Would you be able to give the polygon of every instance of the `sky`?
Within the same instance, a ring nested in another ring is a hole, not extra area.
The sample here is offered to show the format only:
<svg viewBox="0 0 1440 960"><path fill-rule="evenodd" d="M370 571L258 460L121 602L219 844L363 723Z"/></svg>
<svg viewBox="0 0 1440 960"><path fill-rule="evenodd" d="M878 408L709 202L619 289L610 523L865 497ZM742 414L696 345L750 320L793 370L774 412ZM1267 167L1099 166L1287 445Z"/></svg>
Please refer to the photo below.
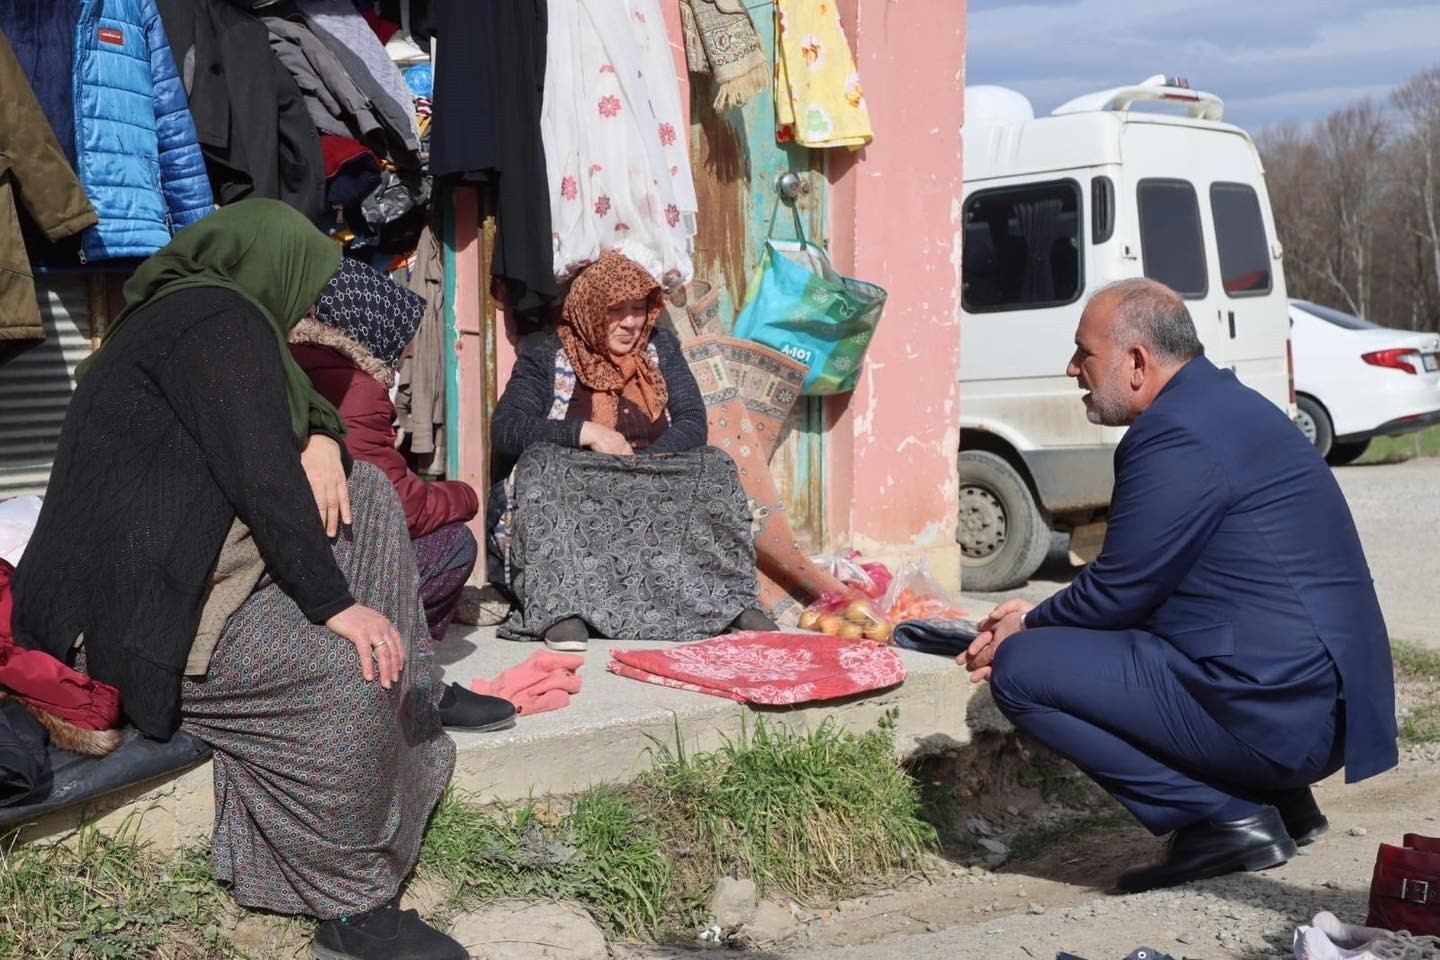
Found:
<svg viewBox="0 0 1440 960"><path fill-rule="evenodd" d="M1366 96L1382 99L1418 72L1440 64L1440 0L969 0L966 83L997 84L1018 90L1030 99L1038 116L1083 93L1134 83L1154 74L1187 76L1193 88L1217 94L1226 103L1225 118L1254 132L1274 123L1313 121Z"/></svg>

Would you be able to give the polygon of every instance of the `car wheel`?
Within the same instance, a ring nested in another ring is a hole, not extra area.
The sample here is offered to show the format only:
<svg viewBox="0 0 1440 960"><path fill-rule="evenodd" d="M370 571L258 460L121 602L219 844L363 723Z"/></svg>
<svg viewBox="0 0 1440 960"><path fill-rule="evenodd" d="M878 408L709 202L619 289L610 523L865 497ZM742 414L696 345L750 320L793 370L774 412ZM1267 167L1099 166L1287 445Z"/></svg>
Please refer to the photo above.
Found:
<svg viewBox="0 0 1440 960"><path fill-rule="evenodd" d="M1302 395L1297 397L1297 410L1296 425L1322 456L1328 456L1333 443L1333 429L1328 415L1317 401L1307 396Z"/></svg>
<svg viewBox="0 0 1440 960"><path fill-rule="evenodd" d="M960 452L958 459L959 485L959 512L956 538L962 553L962 585L964 589L984 592L1008 589L1024 583L1040 566L1047 555L1051 539L1051 532L1025 481L1015 469L1000 456L984 451L968 450Z"/></svg>
<svg viewBox="0 0 1440 960"><path fill-rule="evenodd" d="M1371 441L1368 439L1350 442L1336 442L1332 444L1330 451L1326 458L1327 462L1333 466L1341 466L1351 464L1359 458L1368 450Z"/></svg>

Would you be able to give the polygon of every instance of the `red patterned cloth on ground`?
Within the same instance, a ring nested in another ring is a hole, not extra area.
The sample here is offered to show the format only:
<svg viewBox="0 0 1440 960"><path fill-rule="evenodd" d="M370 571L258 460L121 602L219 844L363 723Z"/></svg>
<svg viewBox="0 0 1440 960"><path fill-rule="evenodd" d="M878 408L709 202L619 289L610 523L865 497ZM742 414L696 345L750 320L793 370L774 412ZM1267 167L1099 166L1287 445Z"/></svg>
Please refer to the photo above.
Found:
<svg viewBox="0 0 1440 960"><path fill-rule="evenodd" d="M906 670L896 650L866 641L857 641L806 633L743 632L665 649L615 649L607 668L615 674L650 683L762 705L785 705L837 699L888 688L906 680Z"/></svg>
<svg viewBox="0 0 1440 960"><path fill-rule="evenodd" d="M0 686L11 691L43 710L88 730L106 730L118 726L120 719L120 702L118 690L78 672L46 653L17 647L13 641L11 627L13 601L10 584L15 569L8 563L0 559Z"/></svg>

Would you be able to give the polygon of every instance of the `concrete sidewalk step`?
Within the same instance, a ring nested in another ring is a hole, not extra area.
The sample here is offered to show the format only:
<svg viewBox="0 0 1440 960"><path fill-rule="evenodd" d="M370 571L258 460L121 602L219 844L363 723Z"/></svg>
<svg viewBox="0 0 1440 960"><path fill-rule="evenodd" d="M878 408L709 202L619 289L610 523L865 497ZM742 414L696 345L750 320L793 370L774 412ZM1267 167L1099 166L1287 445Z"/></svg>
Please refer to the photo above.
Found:
<svg viewBox="0 0 1440 960"><path fill-rule="evenodd" d="M579 672L583 689L564 710L519 719L514 729L490 733L452 732L458 748L453 784L485 801L519 801L548 794L570 794L598 784L626 782L653 764L657 743L673 750L679 737L688 753L711 751L753 729L758 716L798 732L811 731L831 716L847 729L868 730L891 708L897 708L896 745L898 756L944 752L968 743L973 729L984 729L993 722L984 708L988 696L971 701L972 688L965 673L947 658L899 650L909 676L902 685L881 693L818 705L756 709L727 699L659 686L617 676L606 669L611 648L644 646L634 641L594 640ZM215 812L211 766L208 762L167 780L136 785L45 818L25 830L26 839L53 836L91 821L110 831L140 812L142 833L163 850L208 836ZM492 678L529 658L544 645L497 640L493 628L453 627L436 655L446 681L467 685L476 677ZM966 609L982 611L988 604L970 603Z"/></svg>
<svg viewBox="0 0 1440 960"><path fill-rule="evenodd" d="M493 733L453 733L460 751L453 783L488 800L516 800L532 795L573 793L600 783L624 782L650 766L656 743L675 749L678 734L687 753L711 751L736 738L760 716L796 731L810 731L829 718L854 729L871 729L890 708L899 708L896 732L897 750L901 755L952 748L969 739L965 708L971 688L963 671L946 658L900 650L909 679L889 691L832 703L782 708L755 708L726 699L649 684L615 675L606 669L611 648L643 646L633 641L594 640L581 670L582 690L564 710L519 719L514 729ZM464 633L452 630L440 652L445 678L467 684L474 677L492 678L545 647L493 639L493 630L474 629Z"/></svg>

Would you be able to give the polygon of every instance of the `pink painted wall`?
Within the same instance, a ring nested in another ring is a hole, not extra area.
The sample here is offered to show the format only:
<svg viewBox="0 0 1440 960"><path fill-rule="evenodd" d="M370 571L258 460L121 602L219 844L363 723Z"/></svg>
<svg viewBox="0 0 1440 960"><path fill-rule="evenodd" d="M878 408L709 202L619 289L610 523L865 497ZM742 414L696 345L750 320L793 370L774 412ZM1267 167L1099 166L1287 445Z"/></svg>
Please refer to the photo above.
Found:
<svg viewBox="0 0 1440 960"><path fill-rule="evenodd" d="M829 248L838 269L881 284L890 292L886 311L857 392L830 402L825 467L827 541L893 561L923 558L944 582L959 584L959 555L955 543L958 419L960 212L966 3L961 0L840 0L839 5L856 59L876 134L875 142L859 152L830 151L826 158L830 190ZM461 317L479 315L481 276L462 254L458 310ZM677 4L663 3L683 104L689 99ZM497 340L497 392L502 391L514 364L514 335L508 323ZM487 440L464 417L462 422L465 475L483 460ZM482 396L483 365L461 360L465 403ZM476 225L461 219L456 243L468 247Z"/></svg>
<svg viewBox="0 0 1440 960"><path fill-rule="evenodd" d="M890 296L860 384L853 396L832 401L827 457L828 527L837 543L846 539L864 552L893 558L924 557L941 579L958 584L959 559L954 537L957 506L955 460L958 447L959 282L962 179L960 130L963 119L966 4L928 0L842 0L840 8L856 58L875 132L874 142L854 155L835 151L830 156L832 258L841 270L885 286Z"/></svg>

